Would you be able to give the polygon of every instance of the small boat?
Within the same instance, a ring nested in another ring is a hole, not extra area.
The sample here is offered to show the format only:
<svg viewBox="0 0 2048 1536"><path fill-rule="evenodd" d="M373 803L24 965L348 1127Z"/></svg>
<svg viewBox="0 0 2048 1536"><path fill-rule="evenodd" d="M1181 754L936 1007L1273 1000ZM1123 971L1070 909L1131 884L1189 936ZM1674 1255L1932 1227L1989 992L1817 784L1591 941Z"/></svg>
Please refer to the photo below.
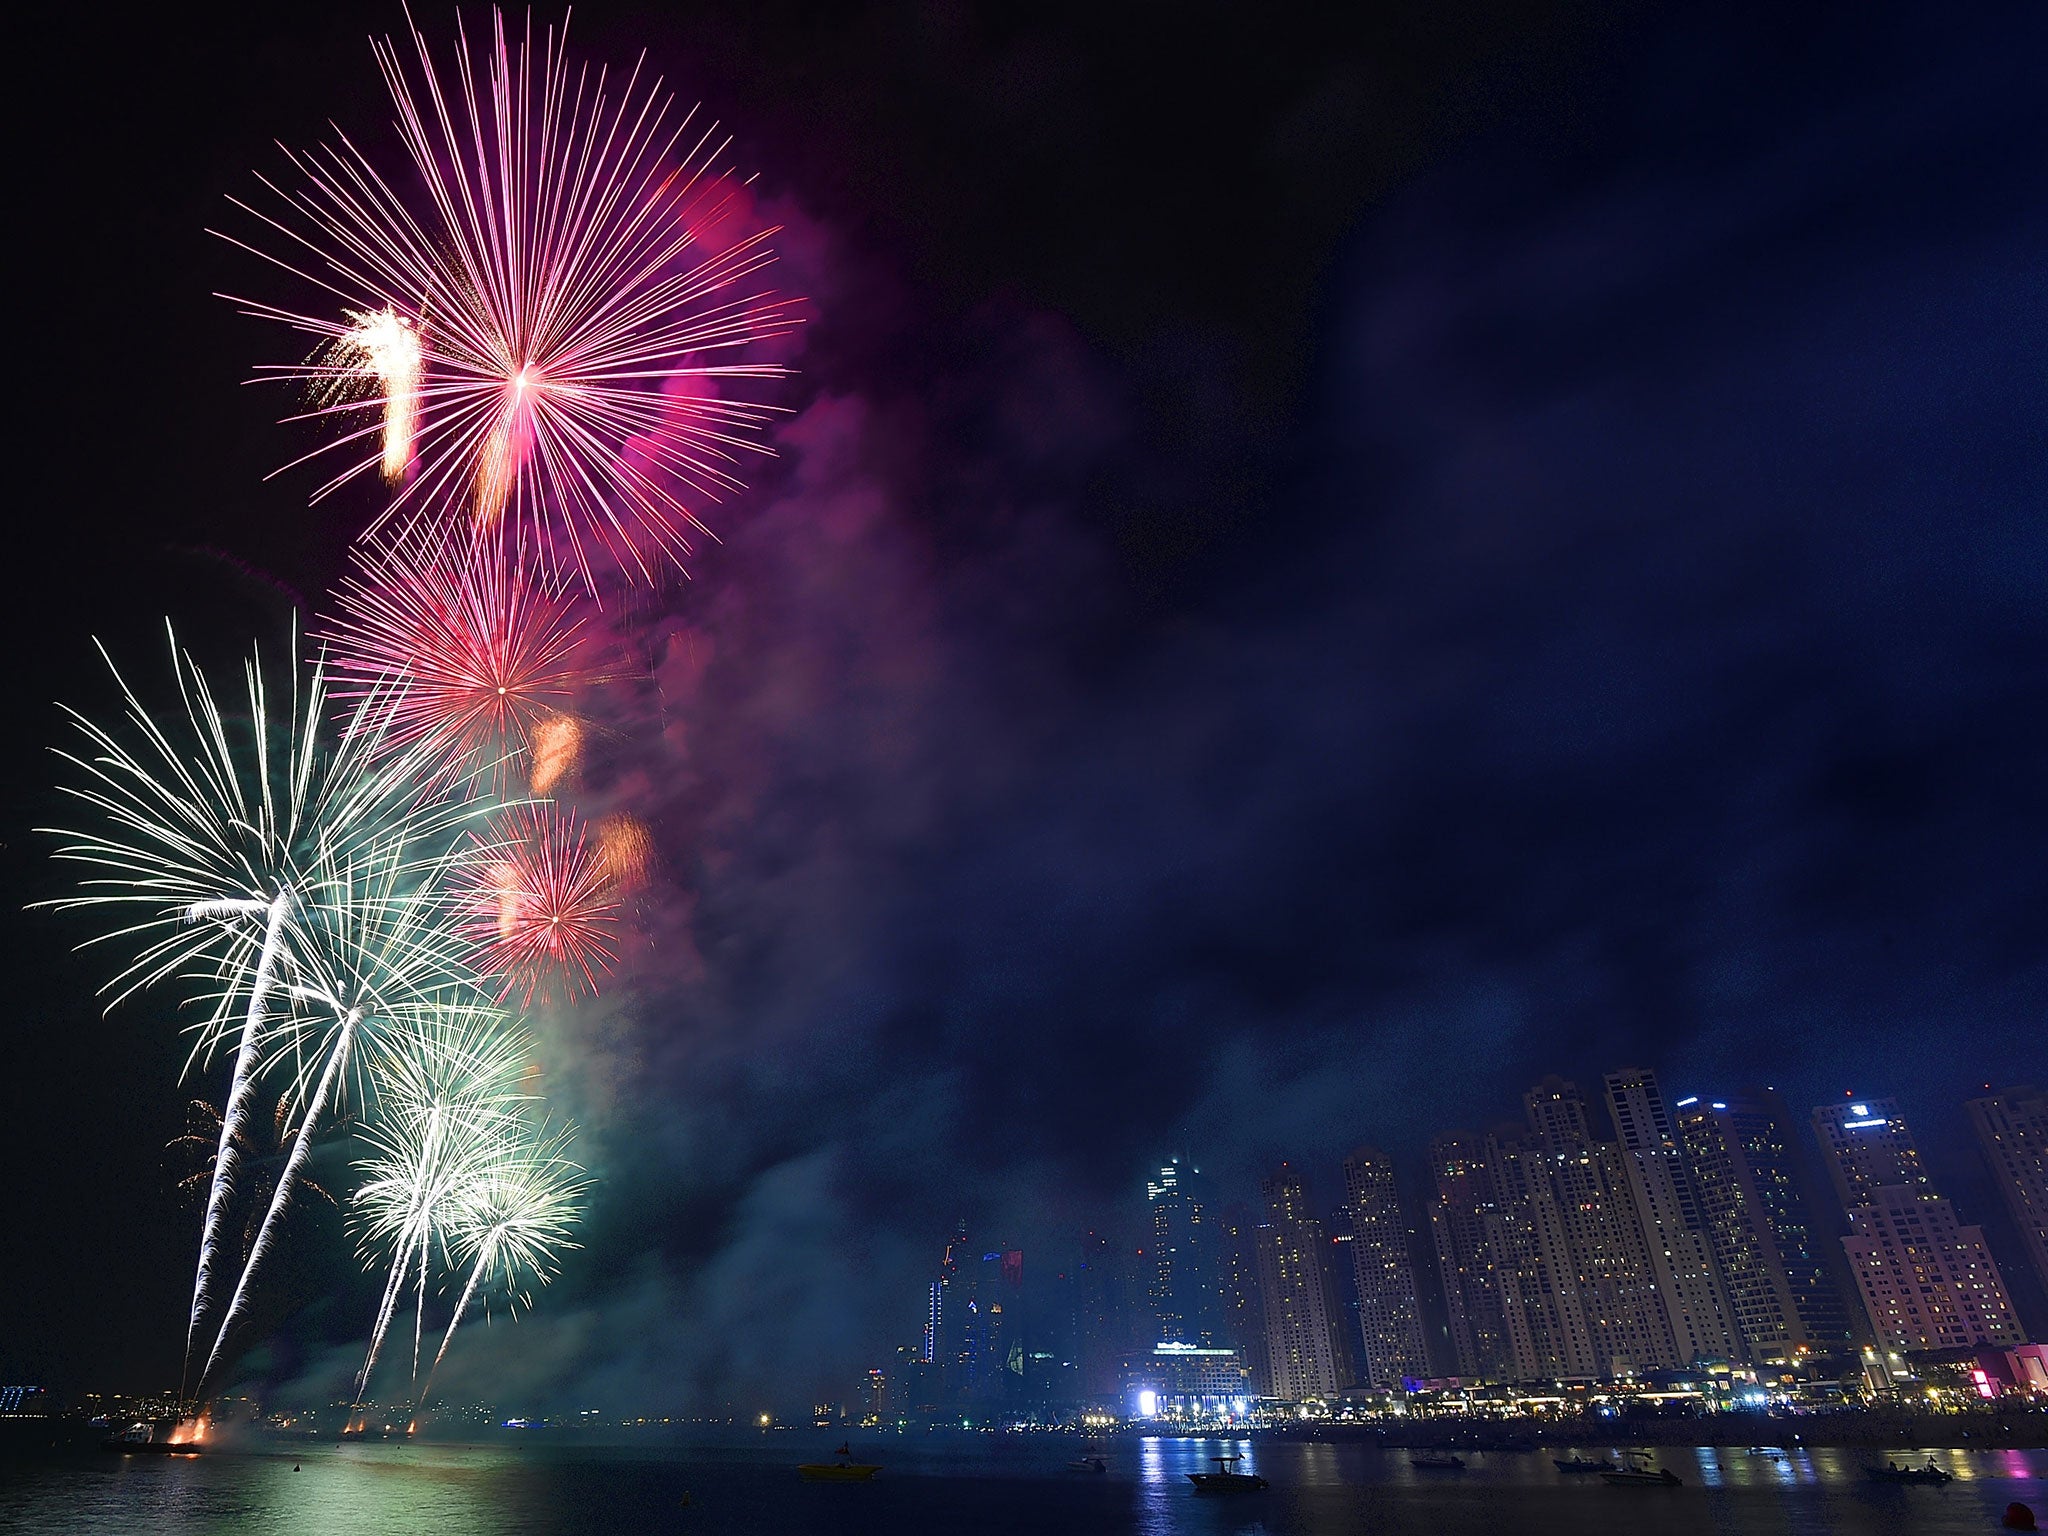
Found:
<svg viewBox="0 0 2048 1536"><path fill-rule="evenodd" d="M1106 1461L1102 1456L1086 1455L1070 1460L1066 1465L1066 1469L1071 1472L1090 1473L1107 1473Z"/></svg>
<svg viewBox="0 0 2048 1536"><path fill-rule="evenodd" d="M1575 1457L1565 1459L1553 1458L1553 1465L1561 1473L1573 1475L1599 1473L1617 1470L1615 1463L1606 1459L1587 1459Z"/></svg>
<svg viewBox="0 0 2048 1536"><path fill-rule="evenodd" d="M1210 1457L1218 1470L1206 1473L1186 1473L1198 1493L1259 1491L1269 1487L1267 1480L1257 1474L1234 1471L1231 1465L1242 1460L1240 1456Z"/></svg>
<svg viewBox="0 0 2048 1536"><path fill-rule="evenodd" d="M1884 1468L1866 1467L1866 1473L1870 1479L1880 1482L1916 1485L1941 1486L1953 1481L1953 1475L1929 1461L1925 1466L1917 1468L1889 1464Z"/></svg>
<svg viewBox="0 0 2048 1536"><path fill-rule="evenodd" d="M1418 1470L1439 1471L1463 1471L1466 1465L1463 1459L1455 1454L1435 1452L1425 1452L1410 1457L1410 1466Z"/></svg>
<svg viewBox="0 0 2048 1536"><path fill-rule="evenodd" d="M1607 1485L1620 1487L1675 1487L1681 1485L1682 1479L1668 1469L1649 1467L1647 1453L1626 1452L1627 1460L1625 1465L1604 1471L1600 1475Z"/></svg>
<svg viewBox="0 0 2048 1536"><path fill-rule="evenodd" d="M176 1421L157 1422L140 1420L133 1423L119 1435L108 1437L100 1442L102 1450L125 1454L153 1454L191 1456L202 1454L205 1448L199 1437L195 1435L182 1439L175 1438L181 1425ZM161 1428L164 1432L160 1438L158 1433Z"/></svg>
<svg viewBox="0 0 2048 1536"><path fill-rule="evenodd" d="M872 1479L881 1469L878 1464L866 1464L853 1461L850 1443L843 1443L834 1454L839 1458L836 1462L801 1464L797 1469L801 1478L807 1481L864 1481Z"/></svg>

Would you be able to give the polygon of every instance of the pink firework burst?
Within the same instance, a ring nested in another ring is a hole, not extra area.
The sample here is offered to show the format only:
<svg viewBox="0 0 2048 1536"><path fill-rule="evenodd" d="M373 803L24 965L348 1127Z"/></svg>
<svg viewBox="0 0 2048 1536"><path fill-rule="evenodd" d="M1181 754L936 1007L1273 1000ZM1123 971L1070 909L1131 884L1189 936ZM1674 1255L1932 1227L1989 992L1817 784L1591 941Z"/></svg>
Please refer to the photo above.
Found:
<svg viewBox="0 0 2048 1536"><path fill-rule="evenodd" d="M316 637L326 642L336 698L370 700L390 712L388 738L396 748L429 742L455 776L505 767L536 752L536 738L568 707L579 689L600 681L573 595L545 569L538 569L498 532L430 548L369 542L362 546L360 573L346 578L336 595L341 613Z"/></svg>
<svg viewBox="0 0 2048 1536"><path fill-rule="evenodd" d="M690 553L698 506L736 488L743 454L766 451L757 434L776 408L743 398L753 384L785 376L783 367L742 354L796 324L793 303L758 285L774 228L728 240L725 228L743 197L724 161L730 138L699 122L637 64L616 87L605 69L570 64L556 28L511 39L495 11L490 44L474 47L462 32L451 65L438 72L423 35L412 29L413 68L390 37L371 45L393 100L410 171L391 177L346 138L308 152L288 152L292 184L266 179L271 211L235 200L268 234L228 240L312 285L320 300L312 310L224 294L248 312L323 340L313 362L264 368L262 376L305 384L315 405L302 417L334 419L344 430L308 456L334 466L314 500L360 475L382 470L399 488L373 528L465 515L478 528L523 523L540 547L596 590L597 568L608 561L634 580Z"/></svg>
<svg viewBox="0 0 2048 1536"><path fill-rule="evenodd" d="M496 818L491 837L479 841L469 879L465 924L481 950L483 968L503 981L500 1001L517 992L526 1003L553 993L558 986L569 999L594 993L618 960L620 917L616 888L599 852L586 842L580 826L551 802L516 805Z"/></svg>

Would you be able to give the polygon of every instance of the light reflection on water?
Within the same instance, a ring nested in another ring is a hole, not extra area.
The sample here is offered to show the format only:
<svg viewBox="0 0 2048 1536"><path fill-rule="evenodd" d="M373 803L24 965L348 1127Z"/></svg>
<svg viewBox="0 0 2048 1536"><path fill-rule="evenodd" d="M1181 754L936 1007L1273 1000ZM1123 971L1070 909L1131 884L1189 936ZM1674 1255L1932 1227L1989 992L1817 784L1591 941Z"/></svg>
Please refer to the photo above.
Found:
<svg viewBox="0 0 2048 1536"><path fill-rule="evenodd" d="M1534 1454L1466 1453L1463 1473L1416 1471L1407 1453L1334 1442L1225 1439L1120 1439L1106 1443L1107 1474L1070 1473L1075 1443L1054 1437L856 1436L856 1448L886 1469L872 1485L803 1484L793 1467L835 1444L792 1435L740 1446L678 1445L606 1449L513 1442L471 1447L376 1443L306 1446L298 1453L255 1450L183 1460L81 1453L64 1459L0 1464L0 1532L47 1536L116 1532L148 1536L405 1536L551 1536L557 1532L681 1532L736 1536L913 1536L920 1531L1079 1536L1439 1536L1466 1531L1519 1536L1643 1536L1952 1536L1993 1531L2008 1500L2048 1513L2048 1453L1789 1449L1751 1456L1742 1448L1663 1449L1652 1454L1685 1480L1680 1489L1609 1489L1598 1479L1557 1474L1551 1456L1620 1457L1620 1446L1548 1447ZM1230 1454L1273 1484L1264 1493L1198 1495L1186 1478ZM1942 1490L1871 1483L1864 1466L1931 1459L1959 1479Z"/></svg>

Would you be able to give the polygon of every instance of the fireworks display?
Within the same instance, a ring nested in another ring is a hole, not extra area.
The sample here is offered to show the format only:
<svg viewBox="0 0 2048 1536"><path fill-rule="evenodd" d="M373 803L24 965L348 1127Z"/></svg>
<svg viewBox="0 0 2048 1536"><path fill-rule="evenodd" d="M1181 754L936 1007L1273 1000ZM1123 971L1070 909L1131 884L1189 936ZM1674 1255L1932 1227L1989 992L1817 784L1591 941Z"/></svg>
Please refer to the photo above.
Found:
<svg viewBox="0 0 2048 1536"><path fill-rule="evenodd" d="M774 230L723 238L738 190L724 160L730 141L636 67L621 79L570 61L556 29L511 35L495 14L487 44L461 37L450 61L438 64L423 35L374 44L409 165L383 169L347 139L288 156L290 177L264 180L265 198L238 204L258 228L230 240L301 281L315 308L230 296L246 311L326 343L314 362L266 368L264 377L314 386L314 417L341 429L307 456L333 466L315 498L376 467L404 482L371 532L387 524L406 535L464 516L480 530L510 522L595 589L601 567L644 581L690 552L700 506L740 487L736 472L773 409L740 396L784 371L744 353L794 324L793 305L760 285Z"/></svg>
<svg viewBox="0 0 2048 1536"><path fill-rule="evenodd" d="M490 831L478 837L466 874L469 893L467 925L482 949L484 968L501 979L500 999L518 993L526 1002L559 990L571 998L594 990L618 959L619 899L602 853L585 838L580 827L550 803L515 805L496 819Z"/></svg>
<svg viewBox="0 0 2048 1536"><path fill-rule="evenodd" d="M558 31L512 37L495 14L486 47L463 37L442 72L415 31L413 69L392 41L372 42L411 164L387 174L348 141L290 158L292 185L266 181L272 212L244 204L276 247L234 241L304 282L303 308L237 301L318 341L311 361L264 371L303 389L309 418L340 428L314 455L333 467L314 500L376 468L387 490L307 656L295 631L283 658L255 655L226 687L170 637L171 710L155 713L118 670L112 724L67 711L79 737L61 755L79 826L52 832L79 885L49 904L105 920L89 944L112 950L107 1003L167 991L192 1019L188 1073L228 1069L222 1107L195 1110L205 1199L185 1345L194 1411L223 1379L297 1194L343 1200L361 1255L385 1274L356 1391L359 1403L397 1319L412 1309L412 1401L422 1403L464 1317L496 1305L518 1311L559 1269L592 1182L577 1160L575 1128L542 1107L535 1035L521 1010L588 998L619 964L627 897L647 888L656 861L646 825L616 810L586 825L559 797L583 784L584 694L604 683L587 616L606 580L648 580L688 552L696 505L727 490L772 408L727 395L782 374L746 350L792 323L788 306L757 285L773 230L733 237L726 141L634 68L624 79L568 60ZM316 1146L347 1137L360 1147L353 1190L308 1179ZM440 1343L420 1372L430 1311Z"/></svg>
<svg viewBox="0 0 2048 1536"><path fill-rule="evenodd" d="M416 755L383 753L385 709L364 709L351 716L333 745L324 744L326 696L322 669L293 667L282 710L275 704L260 654L244 669L243 713L234 730L212 684L171 636L171 663L184 718L160 725L116 672L127 715L120 728L108 730L72 713L89 751L59 753L80 775L64 789L99 816L96 831L58 831L57 858L85 866L80 892L52 904L110 913L117 921L99 941L129 947L109 987L115 1000L144 987L183 982L207 1005L194 1031L193 1059L203 1064L228 1049L232 1070L204 1219L188 1326L188 1351L213 1302L214 1265L258 1072L273 1042L274 1020L288 969L310 962L302 944L309 913L329 898L335 865L394 861L409 874L413 848L442 836L469 813L419 798L422 763Z"/></svg>
<svg viewBox="0 0 2048 1536"><path fill-rule="evenodd" d="M405 685L390 698L388 735L396 745L423 744L459 776L504 769L529 758L532 774L560 756L557 721L579 690L602 680L589 660L583 620L561 586L497 536L424 551L410 547L366 546L361 571L345 580L337 596L341 615L323 632L338 697L359 700L403 677Z"/></svg>

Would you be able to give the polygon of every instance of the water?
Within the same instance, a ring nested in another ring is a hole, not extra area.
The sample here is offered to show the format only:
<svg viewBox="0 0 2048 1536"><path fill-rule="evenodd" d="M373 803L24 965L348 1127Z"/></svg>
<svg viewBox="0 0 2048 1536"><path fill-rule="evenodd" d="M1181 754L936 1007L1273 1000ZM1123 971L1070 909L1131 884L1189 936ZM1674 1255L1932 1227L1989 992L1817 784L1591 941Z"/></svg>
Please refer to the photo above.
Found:
<svg viewBox="0 0 2048 1536"><path fill-rule="evenodd" d="M1056 1437L858 1437L854 1449L885 1468L870 1484L803 1484L792 1469L799 1459L827 1459L833 1441L780 1433L742 1446L678 1445L606 1447L515 1442L473 1446L367 1443L213 1453L193 1460L86 1453L0 1463L0 1532L37 1536L269 1536L305 1532L328 1536L551 1536L555 1533L689 1533L693 1536L956 1536L1107 1536L1453 1536L1462 1532L1535 1536L1804 1536L1808 1533L1991 1536L2008 1502L2019 1500L2048 1516L2048 1452L1928 1452L1958 1480L1942 1489L1874 1485L1861 1474L1868 1452L1818 1449L1775 1462L1729 1449L1664 1449L1657 1458L1685 1479L1680 1489L1618 1489L1553 1471L1551 1454L1468 1454L1465 1473L1416 1471L1405 1452L1331 1443L1121 1440L1108 1447L1106 1476L1065 1471L1076 1444ZM1273 1483L1266 1493L1197 1496L1183 1475L1232 1450Z"/></svg>

